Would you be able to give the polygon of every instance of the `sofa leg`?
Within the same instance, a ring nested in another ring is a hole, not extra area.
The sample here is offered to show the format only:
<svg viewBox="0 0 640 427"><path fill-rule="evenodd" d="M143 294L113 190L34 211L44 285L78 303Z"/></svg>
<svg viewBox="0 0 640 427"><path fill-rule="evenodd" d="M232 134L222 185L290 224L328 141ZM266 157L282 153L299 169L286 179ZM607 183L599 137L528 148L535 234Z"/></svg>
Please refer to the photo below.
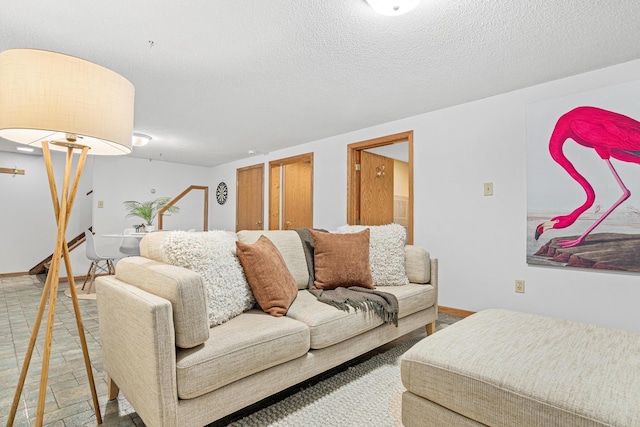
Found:
<svg viewBox="0 0 640 427"><path fill-rule="evenodd" d="M433 334L435 331L436 327L436 323L435 321L431 323L426 325L426 334L429 335Z"/></svg>
<svg viewBox="0 0 640 427"><path fill-rule="evenodd" d="M108 400L112 400L117 398L119 392L119 388L115 382L108 375L107 379L108 389Z"/></svg>

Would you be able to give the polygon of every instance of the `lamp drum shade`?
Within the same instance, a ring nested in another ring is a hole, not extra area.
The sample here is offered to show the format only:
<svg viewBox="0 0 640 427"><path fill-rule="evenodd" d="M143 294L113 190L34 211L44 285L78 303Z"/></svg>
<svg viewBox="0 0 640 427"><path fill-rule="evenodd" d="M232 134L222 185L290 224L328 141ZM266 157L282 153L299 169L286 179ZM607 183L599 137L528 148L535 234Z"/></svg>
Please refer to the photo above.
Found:
<svg viewBox="0 0 640 427"><path fill-rule="evenodd" d="M0 137L19 143L39 147L43 141L66 141L68 133L77 136L76 144L90 147L88 154L99 155L121 155L130 153L134 114L134 88L131 82L113 71L88 61L68 55L36 49L11 49L0 52ZM65 145L51 144L51 150L67 150Z"/></svg>

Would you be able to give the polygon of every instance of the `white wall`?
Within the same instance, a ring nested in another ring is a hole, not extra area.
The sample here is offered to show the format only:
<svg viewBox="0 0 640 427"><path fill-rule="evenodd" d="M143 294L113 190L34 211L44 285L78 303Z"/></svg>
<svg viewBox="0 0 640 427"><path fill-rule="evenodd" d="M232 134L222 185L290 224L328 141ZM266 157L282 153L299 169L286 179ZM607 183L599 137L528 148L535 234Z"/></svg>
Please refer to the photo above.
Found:
<svg viewBox="0 0 640 427"><path fill-rule="evenodd" d="M210 168L128 157L102 157L95 158L93 181L93 218L94 230L98 236L102 234L120 233L126 228L143 223L142 219L135 217L126 218L127 212L123 206L124 201L132 200L144 202L165 196L174 198L191 185L210 185ZM163 230L187 230L191 229L202 230L203 224L203 190L193 190L176 204L181 212L163 218ZM119 239L113 239L111 245L103 238L102 244L118 249ZM209 188L209 198L215 198L215 188ZM99 200L103 202L103 208L97 208Z"/></svg>
<svg viewBox="0 0 640 427"><path fill-rule="evenodd" d="M346 222L346 145L352 143L414 129L415 243L425 247L440 260L440 305L476 311L492 307L500 307L640 331L637 303L640 299L640 277L636 274L535 266L527 266L526 258L526 104L639 79L640 60L478 101L377 126L213 168L212 175L214 182L224 180L234 190L235 168L314 151L314 227L333 229ZM235 191L231 191L227 205L211 207L216 228L234 229ZM526 294L514 293L514 279L526 280ZM483 197L483 182L494 182L494 197Z"/></svg>
<svg viewBox="0 0 640 427"><path fill-rule="evenodd" d="M98 234L122 232L127 227L143 223L142 219L135 217L126 218L127 212L122 204L126 200L147 201L160 197L175 197L191 185L209 185L210 168L158 161L152 161L130 157L117 157L96 157L93 180L93 217L94 229ZM187 230L191 228L202 230L203 192L194 190L177 203L180 212L163 218L163 228L169 230ZM99 200L103 202L103 208L97 208Z"/></svg>
<svg viewBox="0 0 640 427"><path fill-rule="evenodd" d="M25 175L0 174L0 273L26 272L54 252L57 228L44 160L42 156L5 152L0 152L0 167L24 169ZM86 162L69 222L66 237L70 239L81 233L84 228L90 226L90 197L85 195L91 189L93 159L89 157ZM62 178L65 162L65 155L52 151L52 160L58 194L62 192ZM75 251L70 254L75 275L84 274L89 265L83 266L84 256ZM66 275L63 262L62 275Z"/></svg>
<svg viewBox="0 0 640 427"><path fill-rule="evenodd" d="M175 195L191 184L207 184L211 188L209 229L235 229L235 180L236 168L314 151L314 227L334 229L346 222L346 144L410 130L414 130L415 243L425 247L440 260L440 305L476 311L491 307L502 307L622 328L640 332L640 319L637 314L637 303L640 299L640 277L636 274L530 266L526 262L526 104L635 80L640 76L639 60L546 84L309 143L213 168L206 168L129 158L95 158L93 165L93 203L103 199L105 208L93 210L94 225L98 234L119 232L133 222L124 218L123 200L148 200L157 195ZM36 260L51 252L55 232L44 168L39 173L34 165L43 159L0 153L0 163L27 169L28 175L22 177L0 176L3 205L0 214L2 245L0 273L26 270ZM230 190L227 204L220 206L214 199L215 186L225 180ZM18 240L22 233L28 227L27 238L47 244L36 250ZM514 283L515 278L526 280L526 294L515 294ZM483 182L494 182L494 197L483 197ZM265 224L268 210L265 196ZM182 223L180 228L194 228ZM150 194L151 187L156 189L155 195ZM29 261L23 262L26 253Z"/></svg>
<svg viewBox="0 0 640 427"><path fill-rule="evenodd" d="M101 157L89 156L84 169L66 236L70 240L92 224L100 254L117 254L120 240L102 237L102 234L121 233L125 228L144 222L137 218L126 218L127 213L121 203L126 200L149 201L161 196L175 197L190 185L209 185L210 168L125 157ZM0 192L2 203L0 211L0 274L26 272L40 261L51 254L55 245L56 227L43 157L37 156L0 152L0 167L15 167L26 170L25 176L0 174ZM203 229L203 191L193 191L179 202L180 213L164 217L164 229ZM76 276L86 274L90 262L86 259L84 245L71 252L73 272ZM53 151L52 158L55 173L59 182L64 167L64 156ZM98 201L103 201L104 207L97 209ZM58 183L58 192L62 187L62 181ZM150 192L151 188L156 190L155 195ZM210 198L216 193L210 190ZM61 275L66 276L64 268ZM92 195L86 194L93 189Z"/></svg>

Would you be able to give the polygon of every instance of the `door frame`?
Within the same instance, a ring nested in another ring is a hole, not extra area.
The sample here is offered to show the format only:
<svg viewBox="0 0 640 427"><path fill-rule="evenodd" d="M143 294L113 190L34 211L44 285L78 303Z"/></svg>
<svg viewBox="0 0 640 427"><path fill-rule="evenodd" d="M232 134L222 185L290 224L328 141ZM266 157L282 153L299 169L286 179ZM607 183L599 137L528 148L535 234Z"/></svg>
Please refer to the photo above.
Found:
<svg viewBox="0 0 640 427"><path fill-rule="evenodd" d="M408 141L408 155L409 195L408 208L409 212L407 238L407 244L413 244L414 220L414 213L413 156L413 130L386 136L349 144L347 147L347 224L354 225L359 218L360 206L360 184L359 175L355 165L360 164L361 152L364 150L393 144Z"/></svg>
<svg viewBox="0 0 640 427"><path fill-rule="evenodd" d="M269 219L268 230L279 230L281 221L281 202L280 173L277 173L278 179L274 179L276 169L280 172L280 168L285 165L295 163L306 162L310 162L310 177L311 195L310 199L311 203L311 220L313 224L313 188L314 166L313 158L315 153L311 152L294 156L271 161L269 163L268 173L269 175L269 208L268 217Z"/></svg>

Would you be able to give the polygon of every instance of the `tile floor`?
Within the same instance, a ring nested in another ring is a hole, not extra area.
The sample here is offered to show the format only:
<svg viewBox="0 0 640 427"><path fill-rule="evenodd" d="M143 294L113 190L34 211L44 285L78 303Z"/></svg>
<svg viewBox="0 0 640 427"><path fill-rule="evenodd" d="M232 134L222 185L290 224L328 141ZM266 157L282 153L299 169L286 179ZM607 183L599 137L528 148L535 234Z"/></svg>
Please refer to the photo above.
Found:
<svg viewBox="0 0 640 427"><path fill-rule="evenodd" d="M68 287L67 283L61 283L58 292L51 353L44 421L44 425L57 427L96 426L96 421L80 343L71 300L63 294ZM0 279L0 425L6 425L32 329L44 285L42 276L21 276ZM79 300L80 307L104 426L141 426L145 425L124 397L120 395L117 400L107 402L107 389L106 376L102 367L102 356L95 300ZM35 420L45 332L45 320L43 320L14 423L16 427L35 425ZM454 323L458 318L441 314L438 321L438 329ZM424 329L413 332L417 334L424 334Z"/></svg>
<svg viewBox="0 0 640 427"><path fill-rule="evenodd" d="M96 426L96 421L84 361L71 300L63 294L69 284L61 283L58 291L52 343L44 421L45 425L58 427L81 426ZM0 385L0 424L6 424L34 323L44 284L41 276L21 276L0 279ZM104 426L139 426L144 424L123 396L114 401L107 401L107 390L106 375L102 368L102 356L98 325L97 307L94 300L79 300L83 323ZM15 427L35 425L35 420L44 341L46 317L45 313L14 422Z"/></svg>

